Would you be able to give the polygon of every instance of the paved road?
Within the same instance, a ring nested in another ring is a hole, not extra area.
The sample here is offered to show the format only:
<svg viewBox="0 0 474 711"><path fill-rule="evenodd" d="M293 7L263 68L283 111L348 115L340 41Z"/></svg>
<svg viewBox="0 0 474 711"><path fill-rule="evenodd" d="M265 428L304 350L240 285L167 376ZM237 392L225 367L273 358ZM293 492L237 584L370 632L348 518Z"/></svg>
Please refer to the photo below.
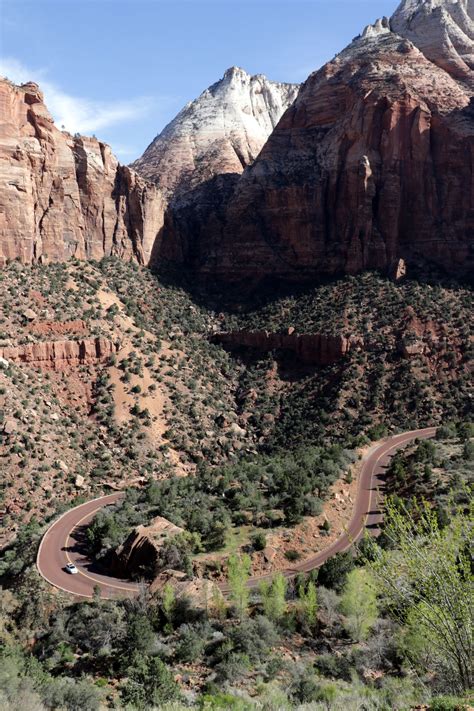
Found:
<svg viewBox="0 0 474 711"><path fill-rule="evenodd" d="M131 597L137 594L139 586L135 583L111 577L100 570L84 553L83 539L84 529L100 509L118 501L124 494L117 493L88 502L63 514L47 531L38 550L37 565L40 574L55 587L79 597L92 598L95 585L100 586L102 598ZM392 455L416 438L427 439L435 436L436 428L427 428L408 432L388 438L383 443L372 448L364 459L360 476L358 492L351 521L345 532L335 541L322 551L283 571L284 575L289 578L300 572L308 572L320 566L330 557L351 547L362 535L366 527L375 534L382 519L382 514L379 508L384 471ZM249 587L257 588L261 581L273 578L270 574L249 579ZM73 562L80 572L76 576L66 573L64 568L68 562ZM221 588L224 593L228 591L227 585L222 583Z"/></svg>
<svg viewBox="0 0 474 711"><path fill-rule="evenodd" d="M37 566L40 573L49 583L62 590L77 596L91 598L96 585L100 585L102 598L108 598L134 596L138 591L138 585L106 575L84 554L84 546L83 541L84 529L94 517L99 510L106 506L117 502L124 494L115 493L88 502L68 511L53 523L44 536L39 547L37 558ZM65 571L65 566L72 561L79 570L79 574L71 575Z"/></svg>

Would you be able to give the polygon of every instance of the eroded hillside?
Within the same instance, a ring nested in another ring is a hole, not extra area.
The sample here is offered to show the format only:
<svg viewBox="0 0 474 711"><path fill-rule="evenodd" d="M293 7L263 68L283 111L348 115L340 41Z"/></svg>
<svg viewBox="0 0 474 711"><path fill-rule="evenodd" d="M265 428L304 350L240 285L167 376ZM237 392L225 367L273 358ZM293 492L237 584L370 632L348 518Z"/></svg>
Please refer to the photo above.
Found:
<svg viewBox="0 0 474 711"><path fill-rule="evenodd" d="M464 417L470 405L471 294L466 288L405 281L396 284L369 273L271 301L248 313L221 311L199 303L181 288L163 283L147 270L111 259L102 262L28 267L13 263L1 275L3 293L0 354L2 429L1 467L3 475L3 535L11 538L18 524L36 515L43 519L73 500L167 476L192 474L200 462L212 467L246 458L335 440L351 448L363 444L365 435L376 437L390 427L402 429L439 423L442 419ZM305 359L281 346L294 334L307 334L310 343L344 338L354 346L332 360ZM221 343L222 333L232 333L233 343ZM249 334L257 334L256 347L249 347Z"/></svg>

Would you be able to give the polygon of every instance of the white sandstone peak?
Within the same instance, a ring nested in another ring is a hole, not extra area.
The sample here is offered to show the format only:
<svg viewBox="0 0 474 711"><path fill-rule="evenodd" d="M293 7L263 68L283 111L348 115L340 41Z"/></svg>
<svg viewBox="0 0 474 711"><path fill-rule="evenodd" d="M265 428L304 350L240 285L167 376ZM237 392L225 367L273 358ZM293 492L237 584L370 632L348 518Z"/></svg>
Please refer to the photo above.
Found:
<svg viewBox="0 0 474 711"><path fill-rule="evenodd" d="M223 80L230 80L234 79L239 78L243 79L250 78L250 76L245 70L241 68L236 66L232 66L225 71L223 78Z"/></svg>
<svg viewBox="0 0 474 711"><path fill-rule="evenodd" d="M415 45L432 61L445 69L455 77L472 82L474 66L474 0L402 0L391 19L391 27L394 32L408 39Z"/></svg>
<svg viewBox="0 0 474 711"><path fill-rule="evenodd" d="M198 98L187 104L154 140L142 156L132 165L139 173L157 183L170 195L193 187L219 174L228 173L239 173L255 159L284 112L296 97L300 85L273 82L261 74L252 76L241 68L234 66L226 70L222 78L203 92Z"/></svg>

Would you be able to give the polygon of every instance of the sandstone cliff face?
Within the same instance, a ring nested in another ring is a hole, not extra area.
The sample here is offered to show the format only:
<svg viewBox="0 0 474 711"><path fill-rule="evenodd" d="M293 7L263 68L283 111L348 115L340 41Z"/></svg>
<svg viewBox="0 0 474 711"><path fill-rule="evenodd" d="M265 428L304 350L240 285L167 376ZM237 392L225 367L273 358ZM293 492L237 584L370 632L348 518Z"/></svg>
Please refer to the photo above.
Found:
<svg viewBox="0 0 474 711"><path fill-rule="evenodd" d="M164 202L162 195L153 185L148 184L127 167L120 166L107 145L93 138L73 137L57 129L43 102L43 97L36 84L28 84L18 87L5 80L0 80L0 265L14 259L27 263L42 261L61 261L72 257L97 259L112 254L146 263L156 235L162 225Z"/></svg>
<svg viewBox="0 0 474 711"><path fill-rule="evenodd" d="M354 273L366 269L394 270L402 258L410 266L432 263L454 274L466 274L474 265L474 26L474 0L403 0L392 18L378 20L331 62L310 76L302 87L271 82L261 75L252 77L236 67L182 110L133 166L154 185L117 163L108 146L94 139L70 136L55 129L36 84L17 87L0 80L0 266L9 260L58 262L72 256L97 259L110 254L144 263L188 268L205 279L220 278L239 282L274 277L300 281L325 274Z"/></svg>
<svg viewBox="0 0 474 711"><path fill-rule="evenodd" d="M59 370L80 365L100 363L105 361L117 352L117 345L104 338L91 338L75 341L71 340L57 341L47 341L0 348L0 357L11 363L23 363L33 367Z"/></svg>
<svg viewBox="0 0 474 711"><path fill-rule="evenodd" d="M176 207L167 217L160 258L194 267L200 274L242 281L271 275L298 280L323 274L353 273L366 269L388 269L402 257L409 265L433 263L452 273L464 273L474 264L474 100L467 78L472 77L468 48L461 35L469 36L473 2L445 0L413 0L403 2L392 21L384 19L369 27L341 54L307 79L292 106L287 110L254 163L223 193L210 193L207 187L195 190L194 203ZM460 61L467 67L460 77Z"/></svg>
<svg viewBox="0 0 474 711"><path fill-rule="evenodd" d="M206 90L195 100L186 105L176 117L154 140L132 167L147 179L152 180L169 196L176 198L184 195L186 191L220 174L239 174L255 159L284 112L296 97L300 85L272 82L263 75L251 76L241 68L233 67L226 71L223 78Z"/></svg>

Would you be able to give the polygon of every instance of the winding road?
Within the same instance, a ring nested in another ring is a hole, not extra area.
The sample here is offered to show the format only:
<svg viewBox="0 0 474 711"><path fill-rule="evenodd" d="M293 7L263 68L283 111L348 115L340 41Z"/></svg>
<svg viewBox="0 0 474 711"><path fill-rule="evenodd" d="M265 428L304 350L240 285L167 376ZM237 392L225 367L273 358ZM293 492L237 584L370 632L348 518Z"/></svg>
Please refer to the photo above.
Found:
<svg viewBox="0 0 474 711"><path fill-rule="evenodd" d="M42 577L55 587L78 597L92 598L96 586L100 588L102 598L132 597L138 594L140 588L138 584L112 577L98 567L84 552L84 530L99 510L120 500L123 494L116 493L85 503L66 512L53 523L42 539L37 556L37 567ZM301 572L308 572L320 566L330 557L348 549L362 536L365 529L376 532L382 520L380 507L383 485L383 475L391 456L416 438L425 439L434 437L437 428L431 427L395 435L370 449L364 458L360 474L358 490L352 518L346 530L328 547L314 555L282 571L287 579ZM272 574L250 578L248 582L249 587L256 588L263 581L273 578ZM74 575L65 572L65 566L69 563L74 563L79 572ZM224 582L220 587L224 595L229 589Z"/></svg>

